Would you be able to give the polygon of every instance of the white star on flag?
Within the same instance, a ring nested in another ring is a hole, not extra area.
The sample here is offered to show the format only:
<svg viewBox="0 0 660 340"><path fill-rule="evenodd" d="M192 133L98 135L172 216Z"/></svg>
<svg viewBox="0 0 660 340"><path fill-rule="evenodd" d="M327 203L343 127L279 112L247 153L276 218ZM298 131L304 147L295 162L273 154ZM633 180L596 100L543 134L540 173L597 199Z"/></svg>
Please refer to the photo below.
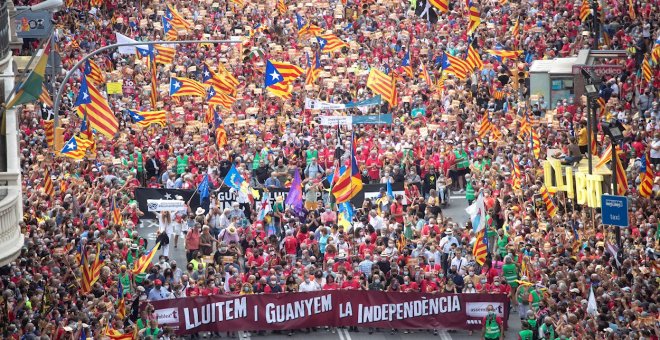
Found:
<svg viewBox="0 0 660 340"><path fill-rule="evenodd" d="M174 86L176 89L180 88L181 84L177 81L175 81Z"/></svg>
<svg viewBox="0 0 660 340"><path fill-rule="evenodd" d="M75 143L72 142L67 144L67 149L72 150L76 148L76 147Z"/></svg>
<svg viewBox="0 0 660 340"><path fill-rule="evenodd" d="M279 75L278 73L274 71L272 74L269 75L271 76L273 80L278 80L280 76Z"/></svg>
<svg viewBox="0 0 660 340"><path fill-rule="evenodd" d="M83 99L86 100L89 96L90 95L86 92L88 91L83 91L82 96L83 94Z"/></svg>
<svg viewBox="0 0 660 340"><path fill-rule="evenodd" d="M172 198L170 193L166 193L164 196L165 198L169 200L170 199Z"/></svg>
<svg viewBox="0 0 660 340"><path fill-rule="evenodd" d="M210 77L210 74L208 70L207 69L204 73L205 78L206 77Z"/></svg>

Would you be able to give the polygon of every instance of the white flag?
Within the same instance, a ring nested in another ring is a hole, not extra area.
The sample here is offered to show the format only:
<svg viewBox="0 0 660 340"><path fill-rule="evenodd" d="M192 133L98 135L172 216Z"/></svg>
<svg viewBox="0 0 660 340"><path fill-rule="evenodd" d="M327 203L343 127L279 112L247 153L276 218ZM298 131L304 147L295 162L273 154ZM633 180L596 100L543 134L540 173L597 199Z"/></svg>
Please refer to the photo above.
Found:
<svg viewBox="0 0 660 340"><path fill-rule="evenodd" d="M593 290L593 287L591 287L590 290L589 298L588 299L587 312L591 315L595 315L598 313L597 308L597 304Z"/></svg>
<svg viewBox="0 0 660 340"><path fill-rule="evenodd" d="M136 46L121 46L117 48L118 52L122 54L128 54L135 55L136 53L136 48L148 49L148 45L138 45ZM116 39L118 44L125 43L132 43L139 42L137 41L117 32L115 32L116 36Z"/></svg>
<svg viewBox="0 0 660 340"><path fill-rule="evenodd" d="M481 192L478 197L474 203L465 209L466 213L469 215L473 225L473 229L475 233L479 231L486 226L486 212L483 194Z"/></svg>

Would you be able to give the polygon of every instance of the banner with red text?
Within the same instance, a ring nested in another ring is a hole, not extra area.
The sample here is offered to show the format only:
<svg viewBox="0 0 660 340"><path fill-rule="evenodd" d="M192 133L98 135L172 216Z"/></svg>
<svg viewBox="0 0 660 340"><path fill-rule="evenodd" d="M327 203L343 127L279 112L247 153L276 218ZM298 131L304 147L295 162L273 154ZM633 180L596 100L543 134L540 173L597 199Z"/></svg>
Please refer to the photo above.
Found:
<svg viewBox="0 0 660 340"><path fill-rule="evenodd" d="M405 329L452 329L479 330L488 305L493 305L497 314L505 319L508 314L508 300L506 295L498 294L441 294L364 291L320 291L316 292L248 295L222 295L199 297L191 297L150 302L154 307L160 325L172 327L178 335L191 334L202 331L233 331L278 330L297 329L320 326L348 326Z"/></svg>

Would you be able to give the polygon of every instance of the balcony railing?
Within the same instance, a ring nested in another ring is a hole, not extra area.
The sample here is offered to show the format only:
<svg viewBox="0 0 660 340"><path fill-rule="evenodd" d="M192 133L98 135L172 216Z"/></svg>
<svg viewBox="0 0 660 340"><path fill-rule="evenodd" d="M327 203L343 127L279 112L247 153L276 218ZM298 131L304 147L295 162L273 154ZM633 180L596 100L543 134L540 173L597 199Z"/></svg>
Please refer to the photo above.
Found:
<svg viewBox="0 0 660 340"><path fill-rule="evenodd" d="M3 196L0 196L0 267L10 263L19 255L24 243L24 237L21 232L19 224L22 218L21 213L21 196L19 174L3 172L0 175L0 192Z"/></svg>
<svg viewBox="0 0 660 340"><path fill-rule="evenodd" d="M10 52L10 21L8 9L8 1L4 0L0 0L0 61L7 57Z"/></svg>

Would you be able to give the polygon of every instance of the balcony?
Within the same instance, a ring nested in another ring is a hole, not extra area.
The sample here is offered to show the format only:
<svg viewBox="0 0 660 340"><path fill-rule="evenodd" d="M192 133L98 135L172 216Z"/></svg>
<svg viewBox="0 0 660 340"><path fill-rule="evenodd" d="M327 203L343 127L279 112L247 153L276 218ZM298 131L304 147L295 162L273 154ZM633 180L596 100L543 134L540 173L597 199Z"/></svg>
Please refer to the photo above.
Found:
<svg viewBox="0 0 660 340"><path fill-rule="evenodd" d="M1 172L0 175L0 266L6 265L13 261L20 253L24 243L24 237L18 224L22 219L22 202L20 186L20 177L18 173Z"/></svg>
<svg viewBox="0 0 660 340"><path fill-rule="evenodd" d="M10 21L8 8L11 3L5 0L0 0L0 60L3 60L10 55L10 35L11 37L10 28Z"/></svg>

